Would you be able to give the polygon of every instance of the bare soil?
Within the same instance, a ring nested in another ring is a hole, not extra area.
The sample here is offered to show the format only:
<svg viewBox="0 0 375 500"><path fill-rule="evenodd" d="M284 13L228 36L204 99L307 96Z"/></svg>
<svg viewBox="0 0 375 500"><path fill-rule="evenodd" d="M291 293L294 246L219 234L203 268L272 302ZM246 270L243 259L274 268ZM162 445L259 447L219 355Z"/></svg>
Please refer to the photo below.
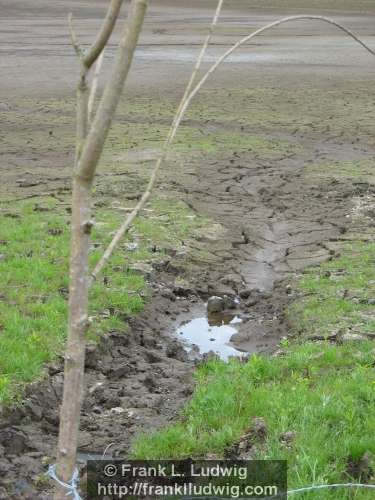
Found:
<svg viewBox="0 0 375 500"><path fill-rule="evenodd" d="M159 427L174 418L194 388L191 377L195 364L172 334L181 318L190 317L208 296L229 294L241 298L238 308L243 321L232 344L245 352L274 351L288 330L283 312L290 295L284 279L335 255L332 243L345 237L348 211L353 197L374 192L371 185L349 179L319 181L308 173L311 166L346 160L355 162L371 158L374 153L374 92L375 60L333 28L315 23L282 26L239 52L206 86L196 113L185 122L202 131L202 135L237 134L246 139L253 134L265 141L282 141L286 146L268 153L258 148L246 148L226 142L220 153L192 155L186 168L172 173L167 169L158 188L181 198L198 214L212 219L212 230L196 241L196 247L205 250L205 258L192 255L189 270L181 270L173 258L157 270L151 280L152 298L144 314L131 322L131 335L111 331L100 346L89 348L87 364L87 396L84 404L80 450L82 460L89 454L101 454L108 444L115 443L109 454L125 455L135 434ZM37 0L32 2L0 0L1 15L0 26L0 112L2 119L0 139L2 181L0 191L3 201L60 194L69 188L69 175L72 162L74 113L71 104L77 72L77 64L67 36L66 14L73 9L82 42L87 44L94 34L107 2ZM175 2L153 1L125 97L178 101L216 2ZM41 492L32 480L45 469L42 458L53 456L58 424L58 408L62 386L61 363L49 367L49 378L30 387L23 406L4 412L0 422L0 446L5 450L0 462L0 498L50 498L50 494ZM309 13L330 13L374 46L373 11L371 2L313 2L261 2L232 2L228 3L208 58L212 60L236 39L282 14L303 13L310 4ZM45 103L55 97L63 108L60 116ZM179 273L189 277L186 287L175 285ZM131 116L120 116L117 120L132 124ZM111 59L118 31L107 54ZM33 121L33 112L44 117L39 123ZM163 114L160 123L168 122Z"/></svg>

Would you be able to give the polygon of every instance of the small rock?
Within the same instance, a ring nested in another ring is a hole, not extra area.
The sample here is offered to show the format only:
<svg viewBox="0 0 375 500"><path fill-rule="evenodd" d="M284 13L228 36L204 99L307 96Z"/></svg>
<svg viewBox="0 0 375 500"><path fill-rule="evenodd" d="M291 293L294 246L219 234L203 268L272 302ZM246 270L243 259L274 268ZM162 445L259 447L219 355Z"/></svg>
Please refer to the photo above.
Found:
<svg viewBox="0 0 375 500"><path fill-rule="evenodd" d="M292 431L288 431L283 433L279 436L279 441L284 444L288 446L289 445L294 441L296 434L296 433Z"/></svg>
<svg viewBox="0 0 375 500"><path fill-rule="evenodd" d="M280 357L285 355L287 353L284 351L285 350L279 349L273 353L272 356L273 357Z"/></svg>
<svg viewBox="0 0 375 500"><path fill-rule="evenodd" d="M202 358L203 362L207 362L211 360L220 359L220 357L212 350L208 352L203 354Z"/></svg>
<svg viewBox="0 0 375 500"><path fill-rule="evenodd" d="M252 426L251 424L250 430L248 434L249 435L255 440L262 442L266 439L268 432L266 424L264 419L260 417L254 417L252 421Z"/></svg>
<svg viewBox="0 0 375 500"><path fill-rule="evenodd" d="M53 376L61 372L62 371L62 367L58 364L56 363L52 363L48 365L48 371L49 375Z"/></svg>
<svg viewBox="0 0 375 500"><path fill-rule="evenodd" d="M185 279L181 278L176 278L173 289L173 292L176 296L181 297L187 297L193 293L192 287L191 286Z"/></svg>
<svg viewBox="0 0 375 500"><path fill-rule="evenodd" d="M137 262L132 265L132 269L146 276L151 276L151 275L153 272L153 268L150 264L143 262Z"/></svg>
<svg viewBox="0 0 375 500"><path fill-rule="evenodd" d="M145 351L144 355L146 360L150 363L158 363L162 362L162 358L158 354L151 351Z"/></svg>
<svg viewBox="0 0 375 500"><path fill-rule="evenodd" d="M162 297L166 298L172 301L175 301L176 299L176 295L168 288L162 288L160 292Z"/></svg>
<svg viewBox="0 0 375 500"><path fill-rule="evenodd" d="M255 297L251 297L245 302L245 306L247 307L251 307L257 304L258 303L258 299Z"/></svg>
<svg viewBox="0 0 375 500"><path fill-rule="evenodd" d="M177 342L173 342L168 345L168 346L166 350L166 354L168 358L171 358L176 359L180 361L187 361L188 357L188 355L182 345L181 345Z"/></svg>
<svg viewBox="0 0 375 500"><path fill-rule="evenodd" d="M239 292L239 297L244 300L248 299L251 295L251 290L247 289L243 290Z"/></svg>
<svg viewBox="0 0 375 500"><path fill-rule="evenodd" d="M125 243L125 246L127 250L132 251L136 250L138 247L139 246L138 243L134 242L128 242L130 243Z"/></svg>
<svg viewBox="0 0 375 500"><path fill-rule="evenodd" d="M224 308L227 309L235 309L237 306L236 300L231 297L226 295L225 294L223 298L224 304Z"/></svg>
<svg viewBox="0 0 375 500"><path fill-rule="evenodd" d="M93 385L93 386L88 389L88 393L91 394L93 394L97 392L101 392L103 389L104 382L98 382Z"/></svg>
<svg viewBox="0 0 375 500"><path fill-rule="evenodd" d="M31 401L26 401L24 405L25 410L30 414L33 420L40 421L42 417L42 410L40 406Z"/></svg>
<svg viewBox="0 0 375 500"><path fill-rule="evenodd" d="M119 415L120 414L125 413L126 410L124 408L120 407L114 407L110 409L110 413L115 415Z"/></svg>
<svg viewBox="0 0 375 500"><path fill-rule="evenodd" d="M110 369L110 374L111 378L116 379L120 379L134 372L134 370L132 366L126 364L122 364L124 365L117 366Z"/></svg>
<svg viewBox="0 0 375 500"><path fill-rule="evenodd" d="M216 313L224 311L225 307L225 303L223 298L217 296L213 296L208 299L207 306L207 310L208 314Z"/></svg>

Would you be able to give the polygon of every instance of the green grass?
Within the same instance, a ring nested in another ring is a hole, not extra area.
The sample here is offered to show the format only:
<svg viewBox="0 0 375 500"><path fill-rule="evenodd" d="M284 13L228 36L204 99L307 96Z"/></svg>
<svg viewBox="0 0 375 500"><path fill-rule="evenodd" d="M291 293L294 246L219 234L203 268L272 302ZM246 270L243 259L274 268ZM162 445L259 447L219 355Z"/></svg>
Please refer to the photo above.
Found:
<svg viewBox="0 0 375 500"><path fill-rule="evenodd" d="M69 238L69 216L64 213L54 199L41 201L45 211L35 211L35 203L24 203L7 206L0 216L1 249L0 270L1 290L0 301L0 402L8 403L21 395L24 385L42 375L44 363L52 360L62 350L66 335ZM98 280L91 289L90 315L94 321L89 335L94 341L101 333L117 328L126 334L126 318L141 311L148 293L143 275L131 268L134 264L142 262L151 263L155 260L163 259L171 247L178 251L193 230L202 224L183 203L157 197L150 205L148 215L137 220L132 231L114 255L104 271L105 280ZM95 215L98 223L93 232L93 246L90 260L93 267L109 241L111 233L119 226L122 215L104 207ZM138 245L134 250L129 250L127 245L130 241Z"/></svg>
<svg viewBox="0 0 375 500"><path fill-rule="evenodd" d="M375 455L375 394L374 343L369 340L341 345L332 345L327 342L285 343L286 355L275 358L254 355L247 363L212 361L198 369L196 376L196 390L178 422L154 434L141 436L135 441L133 455L138 458L156 459L215 456L222 457L226 448L248 431L252 417L263 417L269 430L266 442L255 451L255 459L287 459L289 489L314 484L349 482L359 478L350 476L349 463L357 462L366 452ZM295 329L301 332L328 335L334 329L351 327L356 333L375 332L375 321L367 317L375 308L360 302L374 296L374 244L354 243L343 249L343 256L321 266L307 270L295 286L300 295L289 311ZM298 497L305 499L370 499L369 491L326 490L318 493L307 493ZM291 430L296 434L292 446L288 448L280 440L281 434ZM343 289L351 290L360 301L342 299L337 293Z"/></svg>
<svg viewBox="0 0 375 500"><path fill-rule="evenodd" d="M342 482L350 479L346 472L347 462L358 459L366 452L375 453L375 373L373 367L373 343L367 342L354 350L351 346L338 347L307 344L302 347L293 347L287 356L279 358L253 357L248 363L212 361L199 369L197 375L197 388L193 398L186 408L181 421L157 434L140 437L135 444L134 457L147 459L201 457L212 455L222 456L225 448L238 439L248 429L252 417L263 417L270 432L265 447L260 448L255 457L261 459L288 459L289 484L291 488L317 483ZM280 434L292 430L296 435L292 448L288 449L279 440ZM341 490L340 495L333 493L306 496L300 498L354 498ZM355 498L370 498L359 493Z"/></svg>
<svg viewBox="0 0 375 500"><path fill-rule="evenodd" d="M293 152L301 148L297 145L285 141L265 138L260 135L249 134L238 130L232 132L218 128L213 131L208 130L203 126L182 124L179 129L172 147L172 151L180 153L202 152L206 155L219 153L227 150L252 152L266 159L276 158L283 154ZM111 144L111 152L115 151L122 152L127 149L146 148L161 148L169 129L169 124L168 120L160 124L150 123L150 116L139 115L140 123L117 122L114 127L112 133L114 144ZM141 145L138 137L142 137Z"/></svg>
<svg viewBox="0 0 375 500"><path fill-rule="evenodd" d="M303 335L314 334L328 335L339 330L346 331L350 328L353 333L368 334L375 334L375 321L374 304L369 303L375 296L375 243L354 242L344 246L342 250L343 255L316 268L306 270L298 283L297 288L301 297L290 307L288 312L290 321Z"/></svg>

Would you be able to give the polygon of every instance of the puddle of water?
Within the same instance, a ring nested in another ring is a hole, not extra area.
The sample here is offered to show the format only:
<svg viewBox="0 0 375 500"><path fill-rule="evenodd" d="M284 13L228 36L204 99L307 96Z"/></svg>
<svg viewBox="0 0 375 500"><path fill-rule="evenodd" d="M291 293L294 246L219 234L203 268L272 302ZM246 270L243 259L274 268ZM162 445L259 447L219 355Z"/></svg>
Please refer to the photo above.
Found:
<svg viewBox="0 0 375 500"><path fill-rule="evenodd" d="M235 356L240 357L246 354L229 345L231 336L237 332L236 325L242 322L239 317L231 315L215 314L208 317L201 317L185 322L178 328L177 333L189 346L197 346L201 354L207 353L211 351L215 352L222 359L226 360L231 356Z"/></svg>

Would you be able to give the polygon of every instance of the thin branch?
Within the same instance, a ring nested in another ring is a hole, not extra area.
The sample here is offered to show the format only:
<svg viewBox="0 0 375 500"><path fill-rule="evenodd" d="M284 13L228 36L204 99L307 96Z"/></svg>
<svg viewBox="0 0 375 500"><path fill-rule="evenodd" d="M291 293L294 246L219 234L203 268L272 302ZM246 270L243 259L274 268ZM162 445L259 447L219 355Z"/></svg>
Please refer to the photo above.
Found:
<svg viewBox="0 0 375 500"><path fill-rule="evenodd" d="M178 107L166 139L161 156L159 157L153 170L145 192L136 206L129 215L116 233L103 255L97 264L91 275L91 279L95 280L97 276L108 261L119 242L130 227L132 223L144 206L150 197L161 165L167 156L169 146L172 141L175 134L177 122L184 104L192 87L203 60L205 54L213 34L216 25L218 21L224 0L219 0L209 31L199 54L183 96Z"/></svg>
<svg viewBox="0 0 375 500"><path fill-rule="evenodd" d="M351 31L340 24L328 18L322 16L304 15L296 16L287 17L269 24L245 37L235 44L229 49L216 61L202 78L185 101L178 119L176 123L176 132L181 122L186 110L194 96L197 94L207 80L218 68L233 52L253 38L258 35L281 24L297 20L319 20L335 26L344 32L352 38L371 54L375 56L375 51L362 41Z"/></svg>
<svg viewBox="0 0 375 500"><path fill-rule="evenodd" d="M199 54L194 68L192 72L191 76L177 110L171 127L168 134L167 141L170 136L173 129L175 121L178 117L182 106L187 98L194 82L197 74L203 61L203 59L209 45L220 15L222 8L224 0L219 0L217 6L214 16L207 35Z"/></svg>
<svg viewBox="0 0 375 500"><path fill-rule="evenodd" d="M88 104L88 120L90 124L91 122L94 109L96 94L97 94L98 82L101 70L102 65L103 63L105 50L103 50L100 55L96 62L95 67L95 69L93 77L91 84L91 89Z"/></svg>
<svg viewBox="0 0 375 500"><path fill-rule="evenodd" d="M97 111L83 148L78 167L79 176L83 179L92 181L95 173L96 167L102 152L114 114L121 96L121 93L133 59L133 55L138 41L139 32L141 28L148 0L132 0L131 7L124 29L109 79L106 86Z"/></svg>
<svg viewBox="0 0 375 500"><path fill-rule="evenodd" d="M74 28L73 19L73 15L71 12L68 17L69 31L72 45L78 57L81 59L83 58L83 52L84 52L80 44L79 44L77 36Z"/></svg>
<svg viewBox="0 0 375 500"><path fill-rule="evenodd" d="M354 33L340 24L328 18L321 16L311 16L303 15L287 17L269 24L248 35L235 44L222 55L210 68L190 93L185 92L184 98L181 102L168 135L160 156L156 163L145 192L137 205L126 219L115 235L110 244L95 267L91 275L93 281L96 279L99 273L109 259L121 238L125 235L133 221L142 209L149 198L157 177L158 172L162 163L168 158L169 148L174 139L180 124L190 103L194 97L199 91L207 80L216 70L232 53L251 39L260 34L272 28L284 23L297 20L319 20L333 25L343 31L374 56L374 51L357 37ZM189 91L191 87L198 70L196 66L188 85ZM198 59L198 68L203 59L204 52L207 47L208 43L201 52ZM219 15L222 2L219 2L218 9L215 15L213 23L216 23ZM208 40L211 38L209 34Z"/></svg>
<svg viewBox="0 0 375 500"><path fill-rule="evenodd" d="M103 50L107 43L112 33L116 23L123 1L124 0L111 0L111 3L108 9L107 14L104 20L96 39L88 50L84 55L83 61L86 67L90 68L97 59Z"/></svg>

